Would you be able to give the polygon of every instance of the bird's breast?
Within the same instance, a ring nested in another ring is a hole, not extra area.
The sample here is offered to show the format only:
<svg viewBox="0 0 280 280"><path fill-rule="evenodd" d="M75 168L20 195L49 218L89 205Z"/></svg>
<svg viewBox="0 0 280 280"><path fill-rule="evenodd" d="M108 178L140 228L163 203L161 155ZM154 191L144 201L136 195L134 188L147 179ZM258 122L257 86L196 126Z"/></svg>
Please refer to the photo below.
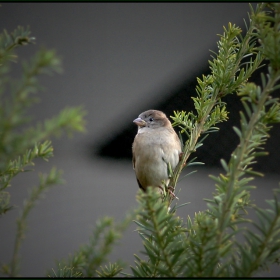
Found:
<svg viewBox="0 0 280 280"><path fill-rule="evenodd" d="M162 180L168 179L168 163L170 163L173 170L177 164L179 160L180 146L178 142L174 137L174 136L178 137L175 133L171 133L167 130L147 131L143 131L137 134L133 145L134 163L135 172L138 179L143 185L156 185L160 184Z"/></svg>

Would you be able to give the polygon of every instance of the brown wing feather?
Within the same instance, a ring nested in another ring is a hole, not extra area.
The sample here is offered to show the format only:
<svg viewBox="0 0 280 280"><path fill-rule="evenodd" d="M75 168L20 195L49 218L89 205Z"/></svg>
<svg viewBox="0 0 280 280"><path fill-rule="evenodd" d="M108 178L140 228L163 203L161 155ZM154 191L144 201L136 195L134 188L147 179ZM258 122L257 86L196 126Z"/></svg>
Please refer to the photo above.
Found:
<svg viewBox="0 0 280 280"><path fill-rule="evenodd" d="M136 160L134 154L134 150L132 154L132 159L133 169L135 169L135 162ZM139 185L139 188L143 190L144 192L145 190L141 184L140 183L140 182L137 177L136 177L138 185Z"/></svg>
<svg viewBox="0 0 280 280"><path fill-rule="evenodd" d="M140 183L138 179L137 178L136 176L137 182L138 184L140 189L141 189L145 192L146 191Z"/></svg>

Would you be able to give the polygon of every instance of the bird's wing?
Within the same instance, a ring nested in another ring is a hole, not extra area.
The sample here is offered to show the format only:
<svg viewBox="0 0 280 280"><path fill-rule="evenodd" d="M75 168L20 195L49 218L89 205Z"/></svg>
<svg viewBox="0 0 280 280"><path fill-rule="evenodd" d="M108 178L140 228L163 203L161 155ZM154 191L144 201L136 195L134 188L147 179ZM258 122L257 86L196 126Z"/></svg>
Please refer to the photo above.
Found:
<svg viewBox="0 0 280 280"><path fill-rule="evenodd" d="M133 169L135 169L135 159L134 152L132 158Z"/></svg>
<svg viewBox="0 0 280 280"><path fill-rule="evenodd" d="M135 170L136 157L135 156L134 151L135 139L133 144L132 151L132 159L133 169ZM138 179L136 175L137 182L139 186L139 188L141 188L144 192L145 190L142 185L141 185L139 180Z"/></svg>
<svg viewBox="0 0 280 280"><path fill-rule="evenodd" d="M146 191L144 187L142 186L136 176L137 182L138 184L140 189L141 189L145 192Z"/></svg>
<svg viewBox="0 0 280 280"><path fill-rule="evenodd" d="M181 148L178 141L173 146L173 147L162 145L161 148L163 152L162 160L167 164L167 167L169 163L173 169L175 168L179 161L179 155L181 152Z"/></svg>
<svg viewBox="0 0 280 280"><path fill-rule="evenodd" d="M139 186L139 188L141 188L144 192L145 190L145 188L141 185L139 180L138 179L136 175L137 182ZM135 162L136 160L133 152L132 162L133 166L133 169L135 169Z"/></svg>

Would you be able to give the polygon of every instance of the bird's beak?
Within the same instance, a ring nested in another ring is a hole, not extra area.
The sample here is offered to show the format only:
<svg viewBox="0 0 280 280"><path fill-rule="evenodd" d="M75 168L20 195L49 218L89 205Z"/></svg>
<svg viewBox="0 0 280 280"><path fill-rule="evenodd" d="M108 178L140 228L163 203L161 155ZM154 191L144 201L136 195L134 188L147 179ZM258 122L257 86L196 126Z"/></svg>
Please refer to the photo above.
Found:
<svg viewBox="0 0 280 280"><path fill-rule="evenodd" d="M146 122L140 118L138 118L133 121L136 125L137 125L141 127L145 127L146 126Z"/></svg>

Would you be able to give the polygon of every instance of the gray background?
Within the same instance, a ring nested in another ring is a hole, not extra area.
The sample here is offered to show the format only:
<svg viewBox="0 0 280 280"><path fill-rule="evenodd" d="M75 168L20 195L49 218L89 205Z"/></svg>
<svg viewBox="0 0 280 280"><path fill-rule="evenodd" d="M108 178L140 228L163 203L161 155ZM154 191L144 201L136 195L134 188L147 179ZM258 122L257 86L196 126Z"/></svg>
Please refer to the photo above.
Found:
<svg viewBox="0 0 280 280"><path fill-rule="evenodd" d="M0 237L0 262L8 262L11 257L15 232L15 220L30 187L38 183L37 175L38 171L46 172L54 165L63 170L67 183L51 190L32 212L29 218L29 228L21 250L22 260L22 276L44 276L46 269L54 268L54 260L64 258L79 248L81 244L86 243L97 219L106 215L113 216L118 220L124 217L126 212L136 205L135 196L138 189L130 162L89 156L89 147L112 138L137 116L144 104L150 104L150 110L160 100L165 98L171 88L184 78L185 74L194 75L210 57L209 49L216 50L217 35L223 32L222 26L231 22L243 26L243 18L247 18L249 7L247 3L3 3L0 12L1 29L13 30L17 25L30 26L37 43L18 51L24 58L33 53L42 45L56 49L63 59L64 74L42 78L42 83L48 89L40 95L43 101L31 110L36 121L55 115L66 106L83 105L88 112L87 118L87 133L78 135L69 140L65 137L53 141L55 157L48 163L36 161L36 173L21 174L15 179L11 190L13 203L17 208L1 218ZM180 210L179 214L184 218L206 208L203 198L209 198L214 190L214 183L209 179L208 174L218 174L222 170L215 168L210 169L200 168L197 173L181 181L180 203L191 202L191 204ZM134 261L133 253L137 253L141 248L141 242L132 224L121 242L111 255L111 262L119 258L130 264ZM278 186L279 174L270 174L255 181L258 187L252 195L260 205L264 205L264 199L272 197L270 190ZM275 265L270 272L261 275L278 276L280 270Z"/></svg>

